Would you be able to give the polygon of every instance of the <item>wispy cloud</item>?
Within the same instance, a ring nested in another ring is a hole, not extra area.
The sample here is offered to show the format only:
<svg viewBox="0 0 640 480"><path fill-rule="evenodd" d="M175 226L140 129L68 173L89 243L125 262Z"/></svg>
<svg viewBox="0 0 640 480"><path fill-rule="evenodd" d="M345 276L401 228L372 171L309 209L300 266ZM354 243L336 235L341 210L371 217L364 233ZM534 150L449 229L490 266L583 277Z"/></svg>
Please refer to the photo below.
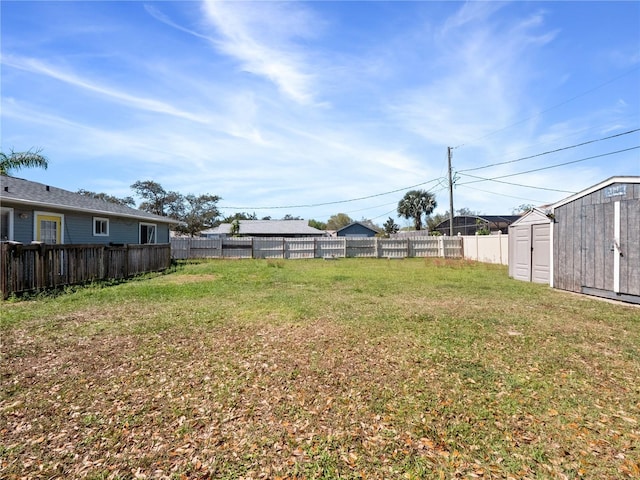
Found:
<svg viewBox="0 0 640 480"><path fill-rule="evenodd" d="M315 103L317 93L314 89L315 74L302 48L297 45L296 40L311 38L319 22L314 20L313 14L300 5L293 2L280 3L262 2L225 2L208 0L203 3L203 10L206 19L216 30L219 39L212 41L218 50L237 59L245 71L265 78L274 83L285 96L300 104L307 105Z"/></svg>
<svg viewBox="0 0 640 480"><path fill-rule="evenodd" d="M408 128L433 143L455 145L479 138L491 131L512 122L522 106L515 101L526 90L528 82L523 60L530 49L548 43L554 38L555 32L537 32L543 25L543 17L538 13L516 23L501 25L491 21L491 15L501 7L473 2L466 4L446 22L438 37L436 49L440 54L441 73L431 81L421 86L401 93L396 104L391 107L394 116Z"/></svg>
<svg viewBox="0 0 640 480"><path fill-rule="evenodd" d="M52 169L27 173L65 188L109 189L109 194L130 194L129 185L139 179L154 179L169 189L190 193L212 192L224 198L220 205L249 207L316 204L375 195L379 199L289 211L256 209L259 216L291 214L324 218L339 211L373 217L392 211L401 195L395 190L418 184L437 193L441 211L448 207L447 189L437 182L447 174L446 146L466 145L454 151L454 168L459 170L529 155L593 137L638 121L637 71L622 77L619 69L637 68L637 52L628 46L629 35L598 39L582 38L567 16L585 5L480 2L336 2L208 1L204 2L88 3L83 8L66 9L63 4L11 2L2 14L15 12L3 25L2 142L11 146L42 146L52 160ZM515 197L507 205L557 199L553 193L487 182L460 187L455 193L456 208L464 206L487 213L509 213L501 194ZM637 150L634 157L606 158L606 168L600 170L581 164L577 174L551 171L514 178L517 183L581 189L618 167L616 173L638 174ZM489 177L520 172L520 163L474 172ZM32 31L46 31L37 45L22 41L25 24ZM579 60L572 55L576 38L592 44ZM601 84L610 86L569 104L566 99ZM544 166L555 159L543 157L527 163ZM82 25L81 36L72 35L74 25ZM58 23L42 12L56 12ZM97 32L106 26L111 30L109 36ZM603 82L618 75L619 83Z"/></svg>
<svg viewBox="0 0 640 480"><path fill-rule="evenodd" d="M75 88L96 94L100 98L117 103L127 109L137 110L154 114L161 114L169 119L184 120L188 123L208 127L217 132L264 146L268 144L253 121L256 111L250 96L227 93L224 98L217 98L215 103L211 101L193 109L179 108L168 102L130 93L120 88L111 87L59 67L48 64L40 60L13 56L3 56L2 63L6 66L49 77ZM182 78L180 74L175 74L165 69L162 72L165 78L172 75L175 85L187 85L200 91L211 90L211 86L203 84L203 81ZM166 129L173 132L179 127L175 126Z"/></svg>
<svg viewBox="0 0 640 480"><path fill-rule="evenodd" d="M446 20L442 28L442 35L446 34L451 30L458 29L470 23L475 24L479 22L487 20L489 17L508 4L505 2L499 2L497 1L491 2L468 1L452 15Z"/></svg>
<svg viewBox="0 0 640 480"><path fill-rule="evenodd" d="M200 123L210 123L209 117L182 110L175 107L168 103L149 98L134 95L108 87L70 72L36 59L10 56L3 56L2 63L7 66L46 76L76 87L89 91L131 107L151 112L169 115Z"/></svg>
<svg viewBox="0 0 640 480"><path fill-rule="evenodd" d="M144 7L147 12L153 17L157 20L171 27L194 36L200 38L207 40L212 41L213 39L194 30L185 27L175 22L167 15L157 8L149 4L145 4Z"/></svg>

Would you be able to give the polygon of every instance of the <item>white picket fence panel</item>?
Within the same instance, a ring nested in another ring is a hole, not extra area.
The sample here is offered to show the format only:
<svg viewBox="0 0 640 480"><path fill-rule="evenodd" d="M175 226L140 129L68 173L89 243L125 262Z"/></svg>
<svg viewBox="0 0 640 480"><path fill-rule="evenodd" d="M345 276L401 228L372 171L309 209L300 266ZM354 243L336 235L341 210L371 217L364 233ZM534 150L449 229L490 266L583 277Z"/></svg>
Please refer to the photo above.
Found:
<svg viewBox="0 0 640 480"><path fill-rule="evenodd" d="M422 236L420 237L396 238L389 239L373 237L292 238L272 237L233 237L213 239L201 238L171 238L172 258L177 259L202 258L242 258L279 259L328 258L386 258L431 257L463 258L463 237L430 237Z"/></svg>

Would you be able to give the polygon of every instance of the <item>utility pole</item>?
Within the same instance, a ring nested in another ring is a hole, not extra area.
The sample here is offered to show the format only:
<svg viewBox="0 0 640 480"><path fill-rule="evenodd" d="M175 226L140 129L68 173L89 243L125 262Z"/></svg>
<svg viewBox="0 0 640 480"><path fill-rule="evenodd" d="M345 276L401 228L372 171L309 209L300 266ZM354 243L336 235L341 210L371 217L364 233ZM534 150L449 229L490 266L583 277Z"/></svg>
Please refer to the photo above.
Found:
<svg viewBox="0 0 640 480"><path fill-rule="evenodd" d="M454 228L453 222L454 217L453 200L453 190L452 167L451 161L452 157L452 148L448 146L448 168L449 190L449 215L450 225L449 230L450 236L453 236Z"/></svg>

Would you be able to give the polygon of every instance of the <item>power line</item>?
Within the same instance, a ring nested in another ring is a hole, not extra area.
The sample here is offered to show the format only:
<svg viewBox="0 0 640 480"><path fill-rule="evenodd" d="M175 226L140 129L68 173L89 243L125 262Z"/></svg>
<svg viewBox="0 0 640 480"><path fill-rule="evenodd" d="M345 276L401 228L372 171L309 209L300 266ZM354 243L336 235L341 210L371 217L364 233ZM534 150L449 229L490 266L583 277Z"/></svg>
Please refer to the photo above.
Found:
<svg viewBox="0 0 640 480"><path fill-rule="evenodd" d="M461 173L472 171L518 162L566 150L614 138L626 135L640 131L640 127L632 130L617 134L597 139L591 140L577 144L556 149L529 156L507 161L490 164L478 167L471 168L457 171Z"/></svg>
<svg viewBox="0 0 640 480"><path fill-rule="evenodd" d="M372 221L380 218L391 214L393 213L397 213L397 211L398 210L394 209L390 211L372 218L369 220L373 220Z"/></svg>
<svg viewBox="0 0 640 480"><path fill-rule="evenodd" d="M397 204L396 200L395 202L391 202L379 205L366 207L360 209L343 212L344 213L348 215L365 211L379 208L384 207L388 207L388 206Z"/></svg>
<svg viewBox="0 0 640 480"><path fill-rule="evenodd" d="M403 191L425 185L431 183L440 182L441 178L436 178L410 186L390 191L357 198L312 204L294 205L278 206L244 207L222 206L218 207L221 208L235 210L260 210L283 209L306 208L310 208L331 205L348 203L373 198Z"/></svg>
<svg viewBox="0 0 640 480"><path fill-rule="evenodd" d="M624 116L619 116L614 119L608 120L605 124L595 125L591 125L588 127L577 130L562 136L551 139L543 140L542 139L533 145L522 146L514 150L504 153L503 156L519 154L518 152L531 150L532 147L538 147L551 144L557 144L559 141L573 137L595 130L609 132L610 132L623 127L615 123L624 120L630 120L637 121L638 117L638 113L632 113ZM616 124L616 126L612 128L611 124ZM630 122L624 122L624 124L628 124Z"/></svg>
<svg viewBox="0 0 640 480"><path fill-rule="evenodd" d="M640 66L632 69L618 76L611 79L588 90L578 94L564 101L550 107L544 110L526 118L506 126L493 131L489 133L465 143L459 145L453 148L459 148L486 138L495 134L503 131L514 126L519 125L527 121L542 115L552 110L595 91L620 79L640 69Z"/></svg>
<svg viewBox="0 0 640 480"><path fill-rule="evenodd" d="M593 159L612 155L629 151L640 148L640 145L616 151L606 153L571 161L544 167L533 169L527 171L511 174L494 177L490 179L482 180L477 180L466 182L459 185L464 185L468 184L481 182L486 181L493 181L499 179L540 171L559 167L577 163Z"/></svg>
<svg viewBox="0 0 640 480"><path fill-rule="evenodd" d="M469 187L468 185L462 184L460 185L465 187L469 189L491 194L503 197L515 198L515 199L528 201L533 202L539 205L545 203L545 202L539 200L535 200L521 197L504 194L485 190L476 188L477 187Z"/></svg>
<svg viewBox="0 0 640 480"><path fill-rule="evenodd" d="M491 181L504 184L534 189L565 193L573 194L577 192L550 188L544 187L540 187L527 185L504 181L488 178L473 175L469 174L462 174L462 175L475 178L484 181ZM460 185L466 185L466 183L462 183ZM466 182L471 183L473 182Z"/></svg>

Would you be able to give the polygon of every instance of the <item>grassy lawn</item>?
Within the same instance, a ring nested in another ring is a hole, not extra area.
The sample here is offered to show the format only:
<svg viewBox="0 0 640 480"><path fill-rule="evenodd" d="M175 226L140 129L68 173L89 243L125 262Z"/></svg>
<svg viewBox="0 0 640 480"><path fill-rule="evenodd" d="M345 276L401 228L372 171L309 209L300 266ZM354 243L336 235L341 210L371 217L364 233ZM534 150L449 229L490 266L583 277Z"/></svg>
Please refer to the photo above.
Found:
<svg viewBox="0 0 640 480"><path fill-rule="evenodd" d="M57 296L1 304L0 478L80 478L271 479L570 478L606 479L640 478L640 308L599 301L509 279L505 267L459 261L408 259L402 261L344 259L336 260L215 261L182 265L174 272L103 288L92 286Z"/></svg>

